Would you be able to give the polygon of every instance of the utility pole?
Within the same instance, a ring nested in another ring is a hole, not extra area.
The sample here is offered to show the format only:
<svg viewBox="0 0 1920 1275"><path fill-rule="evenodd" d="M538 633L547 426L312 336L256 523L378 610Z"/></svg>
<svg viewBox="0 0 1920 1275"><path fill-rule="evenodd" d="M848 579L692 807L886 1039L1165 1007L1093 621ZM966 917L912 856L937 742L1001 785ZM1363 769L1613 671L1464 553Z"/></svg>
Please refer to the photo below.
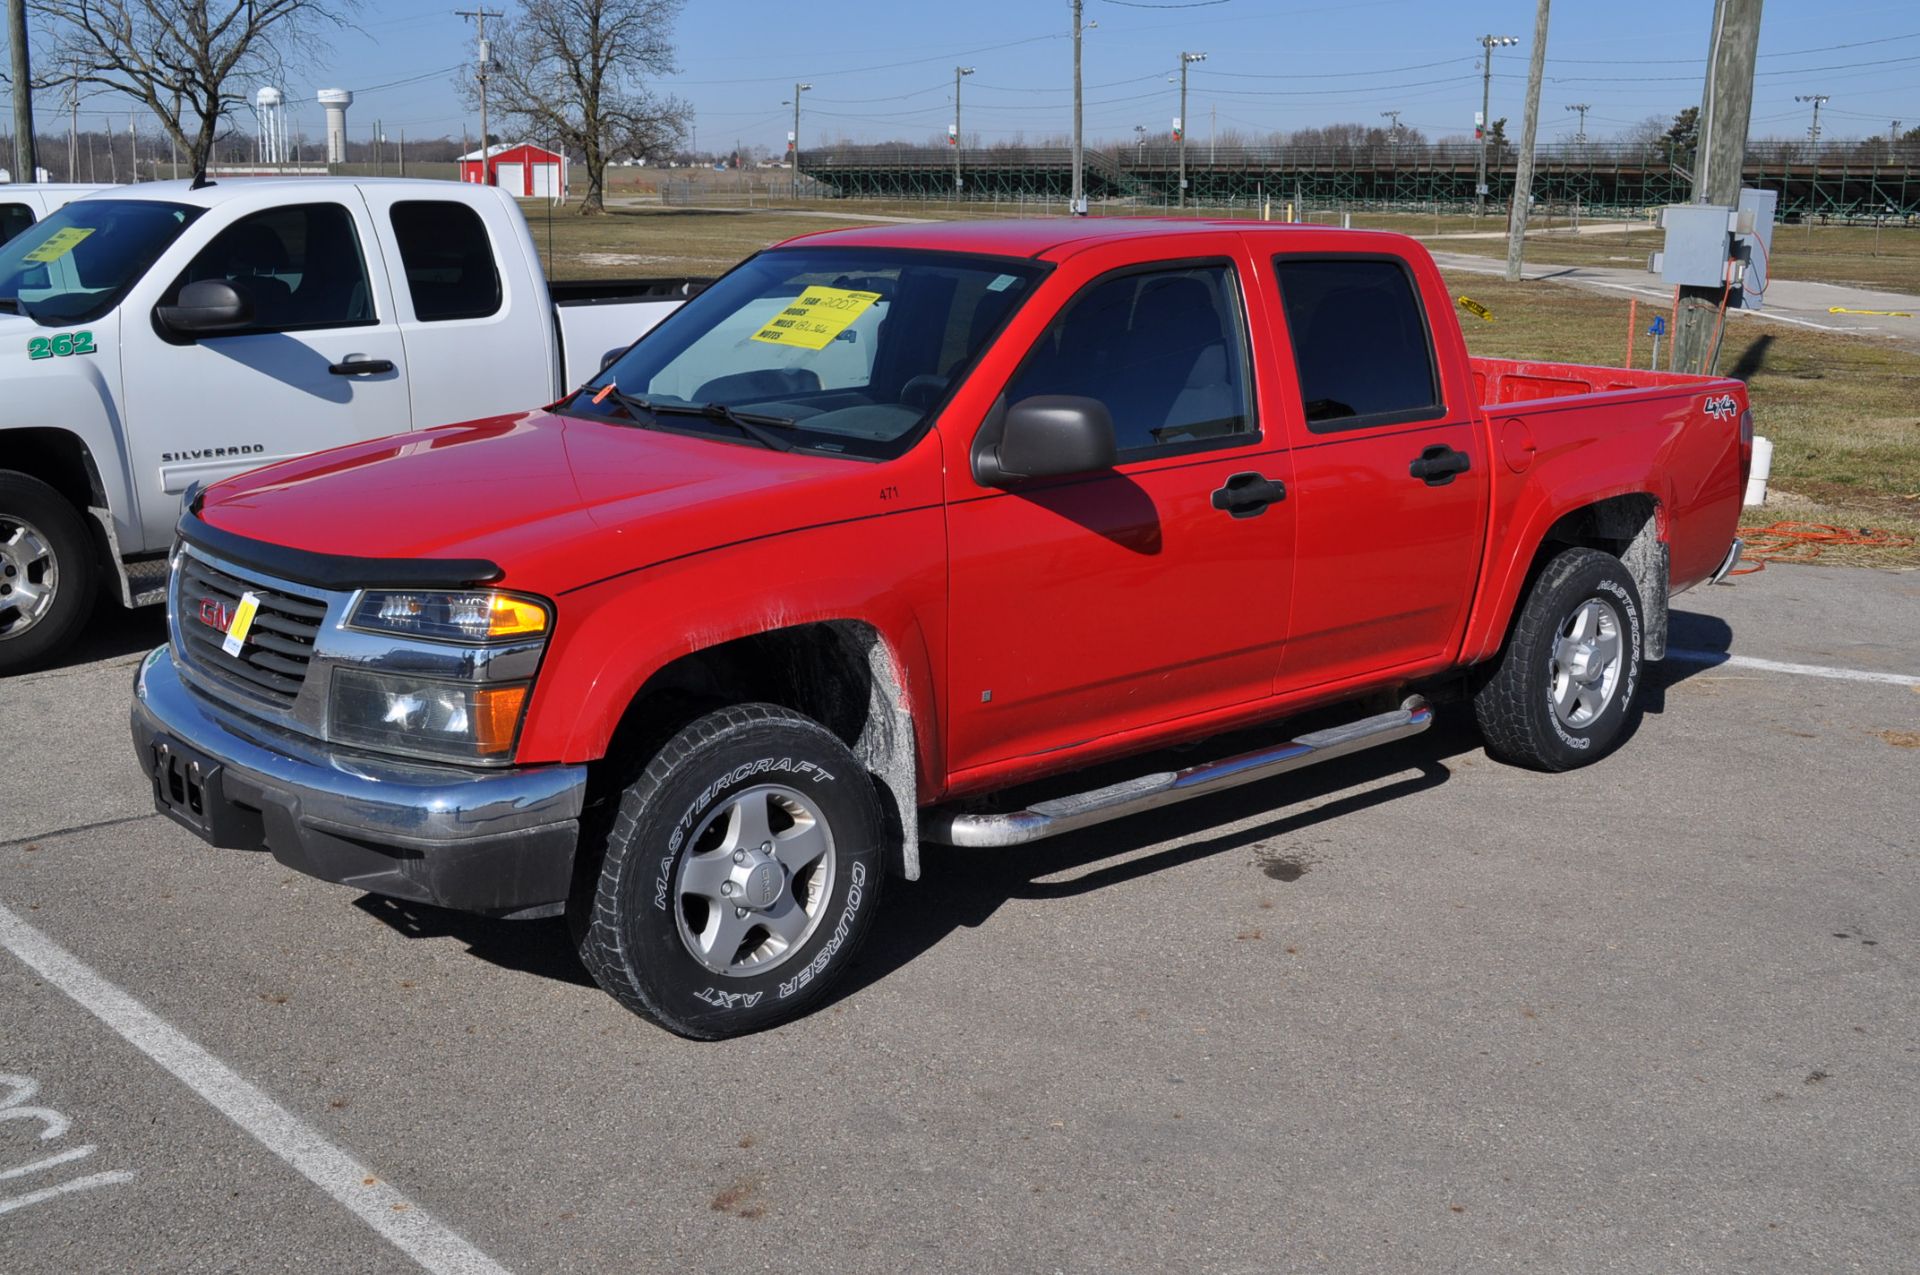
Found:
<svg viewBox="0 0 1920 1275"><path fill-rule="evenodd" d="M1737 205L1750 118L1762 5L1762 0L1717 0L1700 113L1700 137L1693 190L1693 202L1733 207ZM1681 287L1672 348L1674 370L1705 373L1713 353L1709 348L1722 299L1732 306L1739 301L1720 287Z"/></svg>
<svg viewBox="0 0 1920 1275"><path fill-rule="evenodd" d="M1518 282L1522 275L1524 236L1530 213L1531 193L1540 99L1547 42L1550 0L1538 0L1529 74L1528 90L1523 119L1523 131L1510 213L1509 240L1505 277L1510 282Z"/></svg>
<svg viewBox="0 0 1920 1275"><path fill-rule="evenodd" d="M477 25L477 77L479 88L481 144L480 148L482 185L494 185L494 174L489 152L488 99L487 86L492 62L490 44L486 35L486 23L489 18L501 18L505 16L502 12L483 9L472 11L455 11L455 15L475 21Z"/></svg>
<svg viewBox="0 0 1920 1275"><path fill-rule="evenodd" d="M1400 130L1399 117L1403 112L1399 110L1387 110L1380 113L1381 118L1387 118L1391 121L1389 128L1390 154L1391 161L1397 166L1397 144Z"/></svg>
<svg viewBox="0 0 1920 1275"><path fill-rule="evenodd" d="M1812 94L1810 95L1796 95L1794 100L1799 103L1811 103L1813 108L1811 124L1808 131L1810 151L1816 150L1821 132L1820 123L1820 114L1822 106L1831 99L1829 94Z"/></svg>
<svg viewBox="0 0 1920 1275"><path fill-rule="evenodd" d="M1132 128L1136 135L1136 165L1142 164L1143 160L1144 142L1147 131L1146 126L1137 124Z"/></svg>
<svg viewBox="0 0 1920 1275"><path fill-rule="evenodd" d="M1479 129L1480 141L1476 190L1475 217L1484 213L1485 198L1488 193L1487 146L1492 130L1490 115L1490 83L1492 50L1497 47L1510 47L1518 44L1517 37L1487 34L1478 38L1483 47L1483 103Z"/></svg>
<svg viewBox="0 0 1920 1275"><path fill-rule="evenodd" d="M797 200L799 196L799 170L798 165L800 130L800 108L801 94L813 87L810 83L796 83L791 104L793 108L793 128L789 139L790 163L792 174L792 195Z"/></svg>
<svg viewBox="0 0 1920 1275"><path fill-rule="evenodd" d="M955 66L955 91L954 95L955 115L953 140L954 156L954 186L957 197L962 188L961 153L961 82L963 77L974 73L976 68Z"/></svg>
<svg viewBox="0 0 1920 1275"><path fill-rule="evenodd" d="M1584 127L1585 114L1591 109L1590 104L1584 103L1566 105L1565 110L1579 113L1579 122L1574 141L1578 144L1584 145L1587 140Z"/></svg>
<svg viewBox="0 0 1920 1275"><path fill-rule="evenodd" d="M1071 0L1073 63L1073 124L1071 158L1070 214L1077 215L1082 213L1085 200L1083 130L1082 74L1082 37L1084 30L1097 27L1097 23L1083 23L1083 0Z"/></svg>
<svg viewBox="0 0 1920 1275"><path fill-rule="evenodd" d="M1182 51L1180 55L1180 113L1176 120L1176 130L1178 149L1178 207L1185 207L1188 182L1186 160L1186 128L1188 83L1188 69L1191 64L1205 60L1207 54Z"/></svg>
<svg viewBox="0 0 1920 1275"><path fill-rule="evenodd" d="M37 164L32 106L32 90L25 0L8 0L9 38L11 49L11 67L16 168L20 171L16 179L32 184L37 178Z"/></svg>

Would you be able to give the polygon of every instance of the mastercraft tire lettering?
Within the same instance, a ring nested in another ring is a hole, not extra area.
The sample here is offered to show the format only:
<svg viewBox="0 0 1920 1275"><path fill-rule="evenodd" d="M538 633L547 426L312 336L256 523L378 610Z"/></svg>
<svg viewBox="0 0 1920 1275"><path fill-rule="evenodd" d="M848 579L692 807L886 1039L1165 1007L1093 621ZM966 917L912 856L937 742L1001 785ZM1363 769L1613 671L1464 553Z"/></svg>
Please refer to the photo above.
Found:
<svg viewBox="0 0 1920 1275"><path fill-rule="evenodd" d="M591 897L576 899L581 956L602 987L633 1011L682 1035L709 1040L759 1030L793 1018L816 1004L851 963L877 903L885 845L880 808L870 779L837 737L806 717L778 707L752 704L720 710L695 721L668 741L621 796Z"/></svg>

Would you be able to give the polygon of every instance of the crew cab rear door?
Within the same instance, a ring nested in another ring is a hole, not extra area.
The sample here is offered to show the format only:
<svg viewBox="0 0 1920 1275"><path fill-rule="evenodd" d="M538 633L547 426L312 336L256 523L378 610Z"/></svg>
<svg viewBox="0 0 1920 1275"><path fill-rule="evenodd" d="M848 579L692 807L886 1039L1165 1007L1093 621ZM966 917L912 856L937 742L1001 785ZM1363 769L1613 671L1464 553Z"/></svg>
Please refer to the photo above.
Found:
<svg viewBox="0 0 1920 1275"><path fill-rule="evenodd" d="M950 632L949 766L956 774L1000 761L1063 750L1268 695L1289 602L1293 520L1287 453L1256 387L1255 333L1267 327L1258 263L1235 235L1194 233L1167 242L1181 257L1144 262L1138 245L1106 245L1067 259L1047 284L1050 307L1037 298L1021 316L1025 337L1003 336L1000 404L1042 395L1092 397L1105 404L1114 421L1120 463L1112 469L993 487L979 485L966 457L992 423L954 432L961 451L949 454Z"/></svg>
<svg viewBox="0 0 1920 1275"><path fill-rule="evenodd" d="M1274 689L1281 693L1398 670L1433 668L1448 659L1462 632L1476 585L1490 484L1483 432L1464 373L1465 357L1439 275L1391 252L1371 254L1284 254L1271 258L1264 286L1276 290L1292 356L1276 372L1286 381L1285 426L1293 443L1294 481L1290 495L1298 530L1295 600L1284 663Z"/></svg>
<svg viewBox="0 0 1920 1275"><path fill-rule="evenodd" d="M330 185L303 202L290 201L285 184L273 183L217 207L190 228L121 304L124 407L146 545L168 544L183 492L195 481L207 484L272 461L410 429L406 357L365 205L352 190ZM168 333L155 317L156 307L174 303L185 283L217 279L230 282L253 303L253 319L245 329L188 337Z"/></svg>

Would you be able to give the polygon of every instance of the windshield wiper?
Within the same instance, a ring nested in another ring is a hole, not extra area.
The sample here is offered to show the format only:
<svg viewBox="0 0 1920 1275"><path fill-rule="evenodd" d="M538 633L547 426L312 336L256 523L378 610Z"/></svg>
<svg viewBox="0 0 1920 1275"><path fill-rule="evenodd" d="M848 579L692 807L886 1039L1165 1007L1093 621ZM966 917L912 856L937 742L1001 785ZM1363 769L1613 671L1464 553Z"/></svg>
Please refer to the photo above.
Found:
<svg viewBox="0 0 1920 1275"><path fill-rule="evenodd" d="M664 415L696 416L724 421L735 426L746 436L772 450L786 452L795 449L795 441L773 431L794 431L797 427L793 419L768 415L742 413L727 405L715 402L704 404L662 403L627 393L614 386L610 395L635 419L643 412L656 417Z"/></svg>

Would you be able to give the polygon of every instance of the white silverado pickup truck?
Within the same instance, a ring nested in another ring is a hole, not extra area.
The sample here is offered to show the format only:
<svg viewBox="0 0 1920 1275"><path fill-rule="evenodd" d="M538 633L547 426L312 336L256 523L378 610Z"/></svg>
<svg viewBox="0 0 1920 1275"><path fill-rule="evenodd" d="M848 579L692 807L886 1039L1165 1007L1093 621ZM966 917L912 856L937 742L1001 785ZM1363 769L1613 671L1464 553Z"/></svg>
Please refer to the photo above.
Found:
<svg viewBox="0 0 1920 1275"><path fill-rule="evenodd" d="M107 580L125 606L164 601L165 560L185 492L257 466L357 441L544 405L587 379L702 285L693 279L548 284L519 207L501 189L435 180L288 178L155 183L106 189L67 203L0 244L0 676L52 656L79 630Z"/></svg>

